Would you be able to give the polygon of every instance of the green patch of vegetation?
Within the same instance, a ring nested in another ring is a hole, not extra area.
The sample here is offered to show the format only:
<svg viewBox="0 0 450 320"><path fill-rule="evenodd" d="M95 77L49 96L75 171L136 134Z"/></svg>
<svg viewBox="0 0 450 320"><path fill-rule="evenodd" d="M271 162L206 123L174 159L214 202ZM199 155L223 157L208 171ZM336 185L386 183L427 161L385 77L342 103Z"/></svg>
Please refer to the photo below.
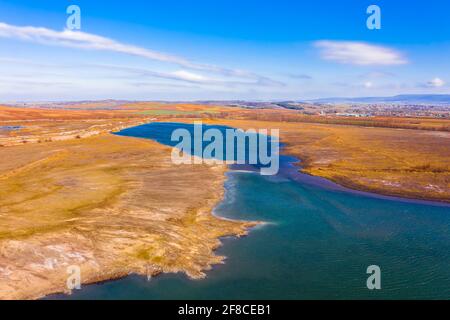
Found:
<svg viewBox="0 0 450 320"><path fill-rule="evenodd" d="M167 116L186 115L197 115L205 113L213 113L217 112L213 110L205 111L193 111L173 110L168 110L159 109L155 110L150 110L138 112L138 114L147 115L162 116L169 115Z"/></svg>

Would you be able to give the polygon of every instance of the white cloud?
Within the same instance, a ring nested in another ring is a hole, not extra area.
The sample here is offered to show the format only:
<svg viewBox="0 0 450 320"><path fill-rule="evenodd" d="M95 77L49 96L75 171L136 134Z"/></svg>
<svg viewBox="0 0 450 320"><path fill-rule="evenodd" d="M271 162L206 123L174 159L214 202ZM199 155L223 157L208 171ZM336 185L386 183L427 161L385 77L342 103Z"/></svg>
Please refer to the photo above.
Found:
<svg viewBox="0 0 450 320"><path fill-rule="evenodd" d="M364 83L364 87L369 89L370 88L374 87L373 86L373 83L369 81L368 81Z"/></svg>
<svg viewBox="0 0 450 320"><path fill-rule="evenodd" d="M436 78L433 79L428 82L427 81L427 86L430 87L441 87L445 85L445 81L444 81L441 79L436 77Z"/></svg>
<svg viewBox="0 0 450 320"><path fill-rule="evenodd" d="M58 31L40 27L28 26L16 26L0 22L0 37L9 38L41 44L90 50L97 50L114 52L141 57L152 60L175 64L188 69L219 74L223 76L252 79L258 82L262 82L269 83L271 80L275 85L277 82L262 76L244 70L223 68L215 65L196 63L182 57L159 52L136 46L127 44L105 37L83 32L70 30ZM189 77L186 73L181 76Z"/></svg>
<svg viewBox="0 0 450 320"><path fill-rule="evenodd" d="M173 72L164 72L154 71L143 68L114 65L91 64L79 67L95 68L110 71L116 71L131 74L133 79L139 78L143 79L148 78L155 78L179 81L195 84L200 84L206 86L213 86L236 87L244 86L255 87L281 87L285 84L270 80L259 79L243 80L237 80L233 79L229 80L220 79L207 77L200 74L184 70L180 70Z"/></svg>
<svg viewBox="0 0 450 320"><path fill-rule="evenodd" d="M105 98L108 90L113 97L127 97L117 95L128 91L129 96L150 94L150 92L158 92L158 88L164 89L173 88L173 94L179 94L186 93L189 88L200 93L224 91L231 93L252 89L262 89L267 90L272 87L280 87L284 84L262 79L241 79L221 77L212 77L208 73L204 74L183 69L174 70L153 70L139 66L91 63L81 64L66 64L43 63L30 60L0 57L0 99L5 100L35 99L39 96L41 100L52 99L74 99L66 90L69 86L72 91L83 92L83 98L91 98L95 95L95 89L92 94L87 92L97 88L99 98ZM43 91L45 83L52 84L48 86L55 90L51 92ZM29 79L39 79L39 83L30 82ZM137 92L140 87L143 92Z"/></svg>
<svg viewBox="0 0 450 320"><path fill-rule="evenodd" d="M362 42L348 41L329 41L325 40L323 41L316 41L315 46L321 49L321 55L323 59L334 61L345 64L364 65L399 65L407 63L407 60L398 51L385 47Z"/></svg>
<svg viewBox="0 0 450 320"><path fill-rule="evenodd" d="M18 39L43 44L67 47L98 50L104 50L117 52L144 57L149 59L180 64L190 64L190 62L184 59L131 45L124 44L108 38L88 33L68 30L61 31L57 31L45 28L29 26L23 27L11 25L4 23L0 23L0 37Z"/></svg>
<svg viewBox="0 0 450 320"><path fill-rule="evenodd" d="M207 78L201 75L190 72L184 70L180 70L172 73L172 74L180 79L182 79L188 81L197 82L201 82L207 80Z"/></svg>

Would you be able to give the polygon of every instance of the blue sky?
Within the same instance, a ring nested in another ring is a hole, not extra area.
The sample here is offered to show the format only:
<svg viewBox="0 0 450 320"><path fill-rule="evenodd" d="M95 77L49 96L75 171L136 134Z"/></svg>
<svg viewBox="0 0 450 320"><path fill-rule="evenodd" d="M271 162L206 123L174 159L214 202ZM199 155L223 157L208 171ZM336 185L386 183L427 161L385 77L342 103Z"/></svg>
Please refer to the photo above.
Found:
<svg viewBox="0 0 450 320"><path fill-rule="evenodd" d="M402 0L278 1L228 0L202 1L136 1L76 1L24 0L0 1L0 101L110 99L162 100L233 99L273 100L278 99L305 99L335 96L377 96L410 93L450 93L450 2L445 0L410 1ZM73 3L81 8L81 31L66 31L66 8ZM374 3L381 8L381 30L369 30L366 25L366 8Z"/></svg>

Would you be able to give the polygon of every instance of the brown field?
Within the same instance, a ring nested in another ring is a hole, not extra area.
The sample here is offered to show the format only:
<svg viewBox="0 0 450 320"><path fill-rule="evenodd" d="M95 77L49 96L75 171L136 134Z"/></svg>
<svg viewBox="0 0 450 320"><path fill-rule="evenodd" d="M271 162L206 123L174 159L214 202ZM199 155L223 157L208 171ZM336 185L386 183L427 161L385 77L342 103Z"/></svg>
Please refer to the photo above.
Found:
<svg viewBox="0 0 450 320"><path fill-rule="evenodd" d="M396 196L443 201L450 202L450 136L450 132L444 132L351 126L301 123L239 120L210 120L209 123L218 123L245 129L252 128L269 128L280 129L280 139L287 144L284 153L295 156L302 160L301 167L303 172L313 175L324 177L345 186L355 189Z"/></svg>
<svg viewBox="0 0 450 320"><path fill-rule="evenodd" d="M302 158L302 171L327 178L352 188L392 195L450 202L450 133L445 131L402 129L314 123L298 121L296 113L288 110L247 110L186 104L136 103L113 110L59 110L0 107L0 126L23 126L20 130L0 131L0 252L0 298L34 298L65 290L66 268L71 265L81 265L83 284L125 276L130 273L152 275L162 272L184 272L195 278L204 276L204 271L224 259L213 254L220 243L219 238L226 235L244 235L247 229L256 224L223 220L211 215L211 210L222 197L225 167L200 165L177 167L170 162L170 148L151 141L112 135L108 132L150 121L192 121L200 118L207 122L243 128L278 128L281 132L281 140L287 144L284 152Z"/></svg>
<svg viewBox="0 0 450 320"><path fill-rule="evenodd" d="M94 110L90 109L101 105L95 104L68 105L67 108L49 109L18 108L14 107L0 106L0 126L22 126L22 129L5 132L0 130L0 147L17 145L29 143L40 143L88 137L111 132L119 131L124 128L137 125L158 119L168 119L176 117L182 117L203 116L212 113L218 113L229 108L191 104L179 104L171 105L159 103L137 103L120 106L115 110ZM74 110L74 108L85 107L85 110Z"/></svg>
<svg viewBox="0 0 450 320"><path fill-rule="evenodd" d="M0 217L0 298L16 299L41 297L47 294L64 291L67 276L66 267L77 264L81 267L83 284L125 276L130 273L153 275L162 272L186 272L190 277L198 278L204 276L203 270L209 269L212 264L221 263L223 258L215 255L212 251L220 245L219 237L230 235L243 235L252 224L222 220L211 215L211 210L222 197L225 166L197 166L173 167L170 158L171 149L151 141L108 135L83 139L0 148Z"/></svg>
<svg viewBox="0 0 450 320"><path fill-rule="evenodd" d="M118 110L114 111L110 110L81 110L49 109L43 109L21 108L0 106L0 122L17 121L17 120L24 121L49 120L79 120L104 119L127 118L138 117L130 112Z"/></svg>
<svg viewBox="0 0 450 320"><path fill-rule="evenodd" d="M216 118L266 121L279 122L312 123L332 125L340 125L364 127L375 127L418 130L441 131L445 131L450 132L450 118L434 118L392 117L350 117L331 115L322 116L316 115L306 115L296 111L283 109L276 109L254 110L249 109L245 110L239 109L240 110L228 111L224 110L219 114L213 116Z"/></svg>
<svg viewBox="0 0 450 320"><path fill-rule="evenodd" d="M327 178L348 187L385 194L434 200L449 201L449 170L450 142L448 129L450 120L426 118L357 118L306 116L292 110L277 110L271 109L257 110L183 103L174 104L155 102L136 102L118 106L118 110L90 110L90 104L87 110L39 109L0 107L0 125L24 125L23 129L6 133L0 132L0 146L17 145L29 143L40 143L90 137L150 121L192 121L199 119L244 127L281 128L281 139L289 145L285 151L303 160L302 170L307 173Z"/></svg>
<svg viewBox="0 0 450 320"><path fill-rule="evenodd" d="M0 131L0 140L3 146L0 150L0 217L0 298L35 298L52 293L65 291L67 275L66 268L71 265L81 265L83 284L125 276L130 273L152 275L162 272L184 272L193 278L203 277L205 271L213 264L222 262L223 258L212 253L220 243L219 238L228 235L243 235L254 223L232 222L211 216L211 210L222 197L225 166L173 166L170 159L171 149L151 141L110 135L109 132L150 121L147 116L135 115L135 108L131 111L63 110L0 108L0 126L23 126L20 130Z"/></svg>

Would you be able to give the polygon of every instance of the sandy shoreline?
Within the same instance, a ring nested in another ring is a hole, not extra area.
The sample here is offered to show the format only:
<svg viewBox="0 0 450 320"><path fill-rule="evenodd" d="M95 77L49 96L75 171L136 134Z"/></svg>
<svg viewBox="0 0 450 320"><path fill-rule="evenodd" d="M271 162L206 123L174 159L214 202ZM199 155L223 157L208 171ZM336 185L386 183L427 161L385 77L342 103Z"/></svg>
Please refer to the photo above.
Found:
<svg viewBox="0 0 450 320"><path fill-rule="evenodd" d="M208 166L176 167L170 162L170 148L152 141L109 135L76 140L2 148L0 156L9 162L2 162L0 173L10 172L18 165L54 152L64 149L64 154L15 172L3 181L0 204L2 219L0 226L0 299L35 299L57 293L66 293L67 267L71 265L80 265L83 284L93 283L121 278L130 274L149 275L183 272L192 278L203 278L212 265L223 262L224 257L215 255L214 251L221 245L220 238L226 236L244 236L255 223L226 220L212 215L212 210L224 197L225 166ZM21 185L21 193L16 192L16 185ZM29 177L30 169L33 173L33 178Z"/></svg>
<svg viewBox="0 0 450 320"><path fill-rule="evenodd" d="M165 271L161 268L156 268L153 266L142 272L131 272L128 270L124 270L113 273L106 273L98 274L82 283L82 286L97 284L118 280L134 274L135 275L143 276L150 278L166 273L176 273L178 272ZM212 252L213 252L220 248L223 244L221 238L233 237L238 238L248 235L250 229L263 224L262 222L249 222L245 222L248 225L239 233L230 234L219 237L217 244L211 247ZM234 220L229 218L223 217L214 213L214 209L224 198L225 192L217 192L217 198L218 200L216 206L210 208L206 207L201 210L210 211L212 215L218 219L233 222L243 222L243 221ZM71 291L65 289L60 291L53 290L44 294L41 294L26 298L24 299L33 300L37 300L61 294L70 295ZM226 257L222 256L223 261L217 261L216 259L212 259L209 265L205 267L203 271L209 271L215 265L224 263ZM205 277L199 276L187 275L193 279L200 279ZM184 272L182 269L180 272Z"/></svg>

